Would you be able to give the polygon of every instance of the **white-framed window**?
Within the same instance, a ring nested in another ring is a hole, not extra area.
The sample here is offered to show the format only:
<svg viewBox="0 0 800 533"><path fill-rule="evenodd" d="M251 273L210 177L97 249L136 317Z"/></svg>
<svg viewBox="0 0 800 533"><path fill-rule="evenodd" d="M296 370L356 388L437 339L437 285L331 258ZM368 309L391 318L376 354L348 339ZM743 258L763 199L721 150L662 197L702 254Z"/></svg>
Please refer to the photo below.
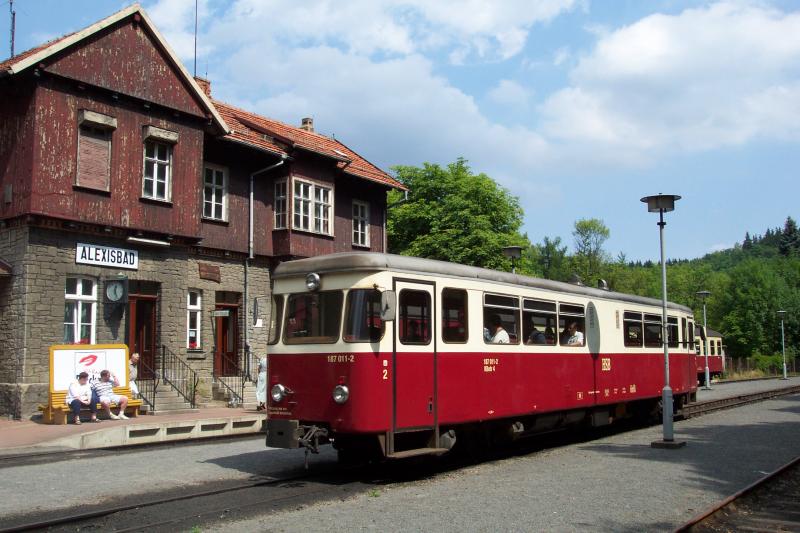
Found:
<svg viewBox="0 0 800 533"><path fill-rule="evenodd" d="M144 198L166 201L170 201L171 197L171 179L172 145L151 139L145 140L144 158L143 195Z"/></svg>
<svg viewBox="0 0 800 533"><path fill-rule="evenodd" d="M367 247L369 247L369 204L361 201L353 200L353 245Z"/></svg>
<svg viewBox="0 0 800 533"><path fill-rule="evenodd" d="M301 230L310 231L327 235L333 235L331 219L332 207L332 189L318 184L294 179L294 205L293 228Z"/></svg>
<svg viewBox="0 0 800 533"><path fill-rule="evenodd" d="M97 295L96 291L97 285L93 279L78 277L67 277L65 287L64 330L63 344L95 344L95 314Z"/></svg>
<svg viewBox="0 0 800 533"><path fill-rule="evenodd" d="M196 290L189 290L187 296L187 349L201 349L201 334L202 312L202 296L200 291Z"/></svg>
<svg viewBox="0 0 800 533"><path fill-rule="evenodd" d="M274 187L274 229L283 229L287 228L288 220L287 221L288 215L287 180L276 181Z"/></svg>
<svg viewBox="0 0 800 533"><path fill-rule="evenodd" d="M204 169L203 215L204 218L219 220L227 220L227 200L228 172L226 168L216 165L206 163Z"/></svg>

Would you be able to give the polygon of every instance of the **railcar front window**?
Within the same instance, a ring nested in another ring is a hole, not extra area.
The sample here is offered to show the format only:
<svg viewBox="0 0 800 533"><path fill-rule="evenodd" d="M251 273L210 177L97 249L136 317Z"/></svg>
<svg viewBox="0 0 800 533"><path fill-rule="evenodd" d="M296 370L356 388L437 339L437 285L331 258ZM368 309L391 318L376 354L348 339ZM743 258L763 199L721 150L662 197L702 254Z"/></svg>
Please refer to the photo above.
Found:
<svg viewBox="0 0 800 533"><path fill-rule="evenodd" d="M295 294L288 297L284 331L284 343L289 344L332 343L338 342L341 322L343 295L342 291L324 291L326 292Z"/></svg>
<svg viewBox="0 0 800 533"><path fill-rule="evenodd" d="M378 342L383 338L385 327L381 317L381 292L374 289L355 289L348 292L344 338L345 342Z"/></svg>
<svg viewBox="0 0 800 533"><path fill-rule="evenodd" d="M271 345L277 344L280 336L282 314L283 314L284 295L273 295L271 302L270 323L269 338L268 343Z"/></svg>

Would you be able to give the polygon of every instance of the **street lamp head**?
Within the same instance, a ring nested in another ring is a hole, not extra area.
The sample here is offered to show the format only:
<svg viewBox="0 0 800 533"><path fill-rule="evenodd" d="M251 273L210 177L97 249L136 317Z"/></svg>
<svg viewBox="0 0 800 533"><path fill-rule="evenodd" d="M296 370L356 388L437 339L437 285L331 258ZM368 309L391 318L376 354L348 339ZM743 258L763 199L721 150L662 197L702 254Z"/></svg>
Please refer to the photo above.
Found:
<svg viewBox="0 0 800 533"><path fill-rule="evenodd" d="M711 294L711 292L706 290L704 290L696 292L696 295L703 300L704 300L710 296Z"/></svg>
<svg viewBox="0 0 800 533"><path fill-rule="evenodd" d="M648 212L669 212L674 210L674 205L677 200L681 199L681 196L677 195L671 195L657 194L659 195L648 196L641 198L640 201L647 204L648 208Z"/></svg>
<svg viewBox="0 0 800 533"><path fill-rule="evenodd" d="M502 248L502 252L505 257L512 259L519 259L521 256L522 246L507 246Z"/></svg>
<svg viewBox="0 0 800 533"><path fill-rule="evenodd" d="M783 319L786 313L786 311L784 310L778 310L777 313L780 318Z"/></svg>

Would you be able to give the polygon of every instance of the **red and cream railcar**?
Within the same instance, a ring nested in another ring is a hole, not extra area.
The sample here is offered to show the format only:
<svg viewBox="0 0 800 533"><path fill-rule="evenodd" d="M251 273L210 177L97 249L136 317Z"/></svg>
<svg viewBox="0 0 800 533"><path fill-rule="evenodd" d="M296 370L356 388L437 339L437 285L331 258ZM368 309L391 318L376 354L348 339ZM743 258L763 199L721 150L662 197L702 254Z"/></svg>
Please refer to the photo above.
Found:
<svg viewBox="0 0 800 533"><path fill-rule="evenodd" d="M393 458L447 451L459 437L485 432L495 436L515 436L575 424L603 425L632 414L657 412L663 384L662 316L659 300L438 261L376 253L343 253L282 263L274 272L271 346L268 357L270 397L268 407L267 446L290 448L304 446L315 452L318 445L331 441L341 454L374 452ZM696 395L693 311L683 306L669 303L667 328L670 348L670 381L677 409ZM495 344L496 336L498 322L507 333L508 343Z"/></svg>
<svg viewBox="0 0 800 533"><path fill-rule="evenodd" d="M722 334L709 328L706 330L701 326L697 326L695 332L695 345L698 381L704 383L705 377L706 351L708 356L707 358L710 378L718 378L725 372L725 357Z"/></svg>

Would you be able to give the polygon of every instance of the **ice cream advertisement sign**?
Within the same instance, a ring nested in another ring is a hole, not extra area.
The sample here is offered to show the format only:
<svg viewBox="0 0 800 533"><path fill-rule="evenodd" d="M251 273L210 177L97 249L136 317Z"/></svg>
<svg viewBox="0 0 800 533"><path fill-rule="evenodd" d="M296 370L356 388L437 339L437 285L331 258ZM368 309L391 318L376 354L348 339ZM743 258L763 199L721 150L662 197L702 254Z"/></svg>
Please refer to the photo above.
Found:
<svg viewBox="0 0 800 533"><path fill-rule="evenodd" d="M98 381L101 370L108 370L117 376L127 384L128 358L128 350L126 345L59 345L50 347L51 373L51 390L66 390L80 372L88 372L90 382Z"/></svg>

